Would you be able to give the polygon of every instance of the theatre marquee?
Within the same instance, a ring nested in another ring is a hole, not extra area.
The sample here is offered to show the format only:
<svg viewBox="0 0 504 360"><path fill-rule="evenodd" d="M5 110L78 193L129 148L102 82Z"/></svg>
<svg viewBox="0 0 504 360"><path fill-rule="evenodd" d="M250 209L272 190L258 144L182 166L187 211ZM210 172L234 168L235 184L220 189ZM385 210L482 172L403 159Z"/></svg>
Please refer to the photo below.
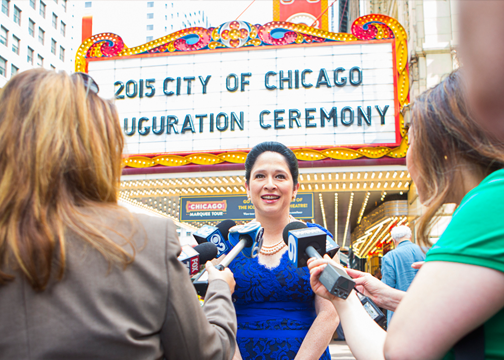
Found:
<svg viewBox="0 0 504 360"><path fill-rule="evenodd" d="M99 84L101 96L115 99L126 140L125 165L134 168L147 168L163 166L212 165L225 162L243 163L248 149L263 141L278 141L292 148L299 160L320 161L324 159L400 158L405 156L407 145L401 109L408 101L408 87L406 37L403 27L395 20L383 15L367 15L356 20L352 26L352 34L327 32L303 25L284 22L272 22L261 26L235 20L215 28L191 28L182 30L134 48L128 48L119 36L110 33L94 35L83 43L77 53L76 70L88 72Z"/></svg>

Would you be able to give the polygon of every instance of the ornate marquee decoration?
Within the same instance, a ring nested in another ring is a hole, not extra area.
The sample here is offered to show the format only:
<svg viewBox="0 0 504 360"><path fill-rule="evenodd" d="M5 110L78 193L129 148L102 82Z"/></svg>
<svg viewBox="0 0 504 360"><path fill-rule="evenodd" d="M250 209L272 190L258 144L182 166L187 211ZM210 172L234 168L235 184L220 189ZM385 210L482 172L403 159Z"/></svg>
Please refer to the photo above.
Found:
<svg viewBox="0 0 504 360"><path fill-rule="evenodd" d="M351 28L352 33L334 33L300 24L277 21L270 22L264 25L256 25L241 21L231 21L214 28L193 27L181 30L136 47L128 48L117 34L103 33L94 35L82 43L77 52L75 71L87 73L87 60L101 58L119 58L179 52L187 52L204 50L209 51L220 49L232 49L267 46L278 46L330 42L352 42L378 40L394 40L396 50L395 54L397 83L396 94L400 108L409 103L409 86L407 40L406 32L398 21L385 15L371 14L356 18ZM293 150L299 161L315 161L327 159L350 160L361 158L377 159L385 157L404 158L408 148L403 116L399 112L399 128L402 139L400 145L394 148L384 147L366 147L355 149L338 147L321 150L307 149ZM243 152L223 152L219 154L193 154L182 156L168 154L150 157L144 156L132 156L124 159L124 166L140 168L158 166L178 166L190 164L211 165L225 162L236 163L244 163L247 154Z"/></svg>
<svg viewBox="0 0 504 360"><path fill-rule="evenodd" d="M393 200L383 203L369 214L362 218L362 222L356 227L352 233L352 248L356 256L360 258L364 258L375 255L382 254L383 246L393 241L390 235L390 231L393 227L403 225L408 225L408 205L407 200Z"/></svg>

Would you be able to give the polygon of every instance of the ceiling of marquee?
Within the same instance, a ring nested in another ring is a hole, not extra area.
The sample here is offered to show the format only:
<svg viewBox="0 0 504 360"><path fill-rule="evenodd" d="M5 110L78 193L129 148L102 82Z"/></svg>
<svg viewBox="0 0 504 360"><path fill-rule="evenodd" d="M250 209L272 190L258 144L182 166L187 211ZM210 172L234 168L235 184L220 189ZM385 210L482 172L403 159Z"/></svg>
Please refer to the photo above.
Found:
<svg viewBox="0 0 504 360"><path fill-rule="evenodd" d="M304 169L300 169L300 192L314 193L314 217L313 221L325 227L334 234L335 224L335 215L337 215L338 230L336 236L339 244L343 245L343 239L346 233L346 241L344 245L349 246L351 232L364 216L388 199L405 198L411 182L411 178L406 170L349 171L345 172L321 172L303 173ZM244 187L245 177L238 175L218 175L218 173L188 173L170 178L156 178L129 180L125 177L121 183L121 200L136 206L179 220L180 196L235 195L242 195L246 193ZM201 221L182 224L190 229L196 229L206 224L214 225L218 222L209 222ZM350 216L347 223L350 208Z"/></svg>

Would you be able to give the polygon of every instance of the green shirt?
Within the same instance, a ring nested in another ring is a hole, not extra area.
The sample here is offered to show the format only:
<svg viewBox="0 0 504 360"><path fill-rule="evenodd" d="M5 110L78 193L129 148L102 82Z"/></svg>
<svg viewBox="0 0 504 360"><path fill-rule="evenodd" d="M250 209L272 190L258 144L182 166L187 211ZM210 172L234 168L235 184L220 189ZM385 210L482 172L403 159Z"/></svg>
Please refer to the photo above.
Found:
<svg viewBox="0 0 504 360"><path fill-rule="evenodd" d="M465 195L460 205L454 213L450 223L440 238L427 254L426 261L448 261L485 267L504 272L504 170L498 170L488 176L475 188ZM504 359L504 308L503 308L484 324L485 338L485 359ZM453 351L450 351L444 359L453 359Z"/></svg>

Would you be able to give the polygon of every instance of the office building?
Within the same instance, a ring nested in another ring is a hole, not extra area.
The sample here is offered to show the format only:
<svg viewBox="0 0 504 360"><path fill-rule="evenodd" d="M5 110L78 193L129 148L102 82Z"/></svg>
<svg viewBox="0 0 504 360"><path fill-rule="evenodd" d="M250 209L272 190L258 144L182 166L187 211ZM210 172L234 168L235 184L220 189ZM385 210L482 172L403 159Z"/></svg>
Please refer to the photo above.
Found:
<svg viewBox="0 0 504 360"><path fill-rule="evenodd" d="M71 41L68 30L72 18L69 12L70 7L67 0L30 0L26 1L12 0L1 0L0 25L0 87L4 86L7 81L18 72L37 67L50 69L70 71L72 67L69 51Z"/></svg>

